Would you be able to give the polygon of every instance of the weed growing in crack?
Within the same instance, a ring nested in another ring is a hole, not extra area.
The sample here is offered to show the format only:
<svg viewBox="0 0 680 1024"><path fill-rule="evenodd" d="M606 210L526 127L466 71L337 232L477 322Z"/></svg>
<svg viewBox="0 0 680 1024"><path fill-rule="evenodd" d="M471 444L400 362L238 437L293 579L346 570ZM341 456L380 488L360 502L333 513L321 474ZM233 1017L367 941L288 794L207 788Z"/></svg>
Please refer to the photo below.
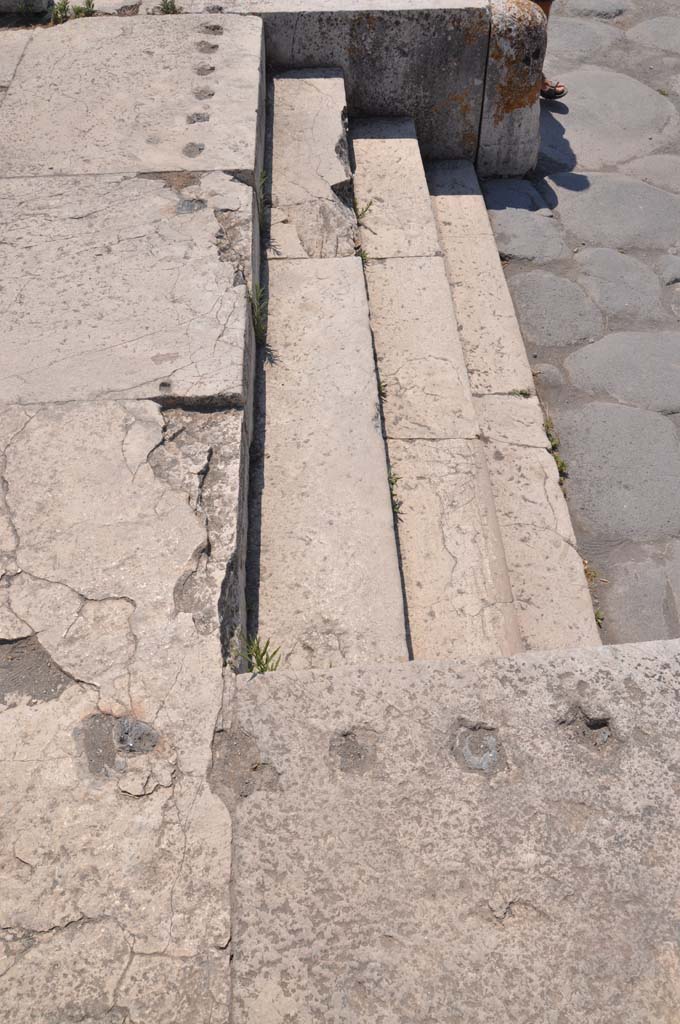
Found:
<svg viewBox="0 0 680 1024"><path fill-rule="evenodd" d="M371 200L363 207L359 208L357 202L355 194L353 197L353 206L358 226L361 225L365 216L370 210L372 206L373 200Z"/></svg>
<svg viewBox="0 0 680 1024"><path fill-rule="evenodd" d="M401 511L403 504L402 500L398 497L397 488L400 479L391 469L388 474L388 480L390 491L392 509L395 518L398 522L402 520L402 515Z"/></svg>
<svg viewBox="0 0 680 1024"><path fill-rule="evenodd" d="M272 649L270 638L263 643L258 635L242 638L241 656L246 660L248 671L259 674L277 671L281 661L280 647Z"/></svg>
<svg viewBox="0 0 680 1024"><path fill-rule="evenodd" d="M560 443L559 437L555 434L552 420L549 418L544 421L544 428L549 444L549 450L553 456L558 470L560 483L561 485L568 476L568 467L566 462L559 453Z"/></svg>
<svg viewBox="0 0 680 1024"><path fill-rule="evenodd" d="M258 344L265 344L267 325L267 301L265 297L264 289L259 284L254 286L253 290L249 294L249 299L251 308L255 337Z"/></svg>
<svg viewBox="0 0 680 1024"><path fill-rule="evenodd" d="M159 8L160 14L167 15L182 14L182 8L177 5L176 0L161 0L160 6Z"/></svg>
<svg viewBox="0 0 680 1024"><path fill-rule="evenodd" d="M604 616L602 612L599 608L596 608L594 612L595 620L597 624L598 628L602 629L604 622Z"/></svg>
<svg viewBox="0 0 680 1024"><path fill-rule="evenodd" d="M386 385L383 381L379 380L378 383L378 391L379 397L381 401L385 401L387 398L387 394L388 394Z"/></svg>
<svg viewBox="0 0 680 1024"><path fill-rule="evenodd" d="M70 11L70 7L69 0L56 0L52 11L51 24L54 25L58 25L64 23L69 19Z"/></svg>
<svg viewBox="0 0 680 1024"><path fill-rule="evenodd" d="M360 258L364 267L365 267L368 259L368 255L363 248L357 248L356 253Z"/></svg>
<svg viewBox="0 0 680 1024"><path fill-rule="evenodd" d="M72 12L74 18L78 18L91 17L95 15L95 11L94 0L85 0L84 5L73 5Z"/></svg>
<svg viewBox="0 0 680 1024"><path fill-rule="evenodd" d="M531 392L527 389L515 389L510 392L511 395L516 397L529 398L531 397Z"/></svg>
<svg viewBox="0 0 680 1024"><path fill-rule="evenodd" d="M256 193L256 199L258 214L261 228L262 226L264 218L265 196L267 180L267 173L264 169L260 171Z"/></svg>

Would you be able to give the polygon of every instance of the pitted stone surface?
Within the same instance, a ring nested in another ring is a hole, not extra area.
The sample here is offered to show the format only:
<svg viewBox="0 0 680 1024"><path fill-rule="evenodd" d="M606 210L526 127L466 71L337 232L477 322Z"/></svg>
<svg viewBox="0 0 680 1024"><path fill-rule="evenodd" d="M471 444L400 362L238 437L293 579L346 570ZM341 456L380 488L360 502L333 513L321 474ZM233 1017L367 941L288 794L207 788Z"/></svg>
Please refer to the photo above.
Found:
<svg viewBox="0 0 680 1024"><path fill-rule="evenodd" d="M133 176L116 175L6 179L0 181L0 232L7 242L0 251L0 273L4 312L0 317L5 338L0 360L4 402L78 401L106 397L180 399L245 405L251 383L252 342L247 286L253 264L254 191L220 172L206 174Z"/></svg>
<svg viewBox="0 0 680 1024"><path fill-rule="evenodd" d="M677 135L680 119L672 101L632 77L597 67L583 67L569 72L569 103L545 105L542 124L541 159L549 161L551 166L572 169L575 157L581 168L599 170L630 159L642 152L661 147L666 140L670 141ZM615 32L590 21L585 27L590 31ZM559 60L555 58L552 65L559 67ZM573 110L578 110L578 118L573 117ZM574 25L573 21L565 19L567 25Z"/></svg>
<svg viewBox="0 0 680 1024"><path fill-rule="evenodd" d="M624 165L620 170L624 173L648 183L658 188L675 193L680 193L680 155L670 154L653 154L648 156L642 156Z"/></svg>
<svg viewBox="0 0 680 1024"><path fill-rule="evenodd" d="M236 172L254 185L257 172L257 141L261 116L262 28L260 19L214 14L205 16L77 19L53 30L36 32L12 82L0 112L0 136L3 148L2 173L8 176L214 169ZM187 122L194 112L208 113L209 121ZM214 24L223 31L216 34L205 27Z"/></svg>
<svg viewBox="0 0 680 1024"><path fill-rule="evenodd" d="M608 394L622 402L666 413L677 413L680 409L680 332L623 333L610 334L593 344L583 347L565 361L565 367L572 382L585 391Z"/></svg>
<svg viewBox="0 0 680 1024"><path fill-rule="evenodd" d="M522 647L483 448L476 440L388 440L389 461L396 480L395 491L401 504L399 512L400 552L406 592L412 648L415 659L478 658L519 651Z"/></svg>
<svg viewBox="0 0 680 1024"><path fill-rule="evenodd" d="M607 20L616 18L623 14L630 6L629 0L556 0L554 7L555 14L562 14L567 13L576 17L589 18L587 17L599 18Z"/></svg>
<svg viewBox="0 0 680 1024"><path fill-rule="evenodd" d="M614 1003L625 1022L672 1021L679 1005L674 947L678 857L674 826L680 811L674 780L680 734L676 712L680 659L677 642L546 655L533 654L470 666L436 664L265 676L238 684L236 714L242 729L254 737L263 758L276 766L283 786L242 799L236 808L233 1020L237 1023L268 1019L376 1021L491 1024L502 1015L531 1024L562 1018L576 1024L608 1021ZM337 769L337 736L354 736L353 749L367 768L360 774Z"/></svg>
<svg viewBox="0 0 680 1024"><path fill-rule="evenodd" d="M281 649L282 666L315 667L380 660L397 661L407 657L402 597L364 278L358 257L320 259L272 260L269 264L270 297L267 342L271 353L263 374L266 399L266 441L259 515L259 561L258 634Z"/></svg>
<svg viewBox="0 0 680 1024"><path fill-rule="evenodd" d="M353 122L351 136L355 159L355 191L357 207L362 212L360 236L362 249L369 258L434 256L440 253L414 122L406 118L386 118Z"/></svg>
<svg viewBox="0 0 680 1024"><path fill-rule="evenodd" d="M629 30L627 34L629 40L635 43L671 52L680 55L680 17L672 17L668 16L655 18L640 23Z"/></svg>
<svg viewBox="0 0 680 1024"><path fill-rule="evenodd" d="M229 908L225 879L229 876L230 824L226 808L206 784L214 725L222 707L224 630L217 624L217 602L229 586L227 562L239 560L236 544L242 413L211 415L208 428L201 413L161 412L153 402L102 402L4 407L0 416L3 448L3 639L21 633L26 639L2 645L3 654L19 652L2 684L6 700L0 728L5 765L0 784L6 827L2 838L3 894L0 921L6 965L1 1020L123 1020L132 1005L139 1020L204 1024L227 1012Z"/></svg>
<svg viewBox="0 0 680 1024"><path fill-rule="evenodd" d="M601 402L592 402L580 408L555 410L555 425L562 442L561 450L569 467L568 491L571 511L583 533L619 540L655 540L680 533L680 447L674 426L667 417L651 411Z"/></svg>
<svg viewBox="0 0 680 1024"><path fill-rule="evenodd" d="M580 242L585 245L626 249L634 248L658 250L680 245L680 197L622 175L605 173L594 173L587 176L561 173L549 178L545 188L553 191L559 205L559 213L563 226Z"/></svg>
<svg viewBox="0 0 680 1024"><path fill-rule="evenodd" d="M618 28L591 18L581 20L577 17L564 17L557 16L549 18L548 43L546 58L548 69L571 64L579 65L592 62L624 40L624 33ZM577 14L570 7L570 13ZM571 102L571 88L568 96ZM573 71L569 76L571 82Z"/></svg>
<svg viewBox="0 0 680 1024"><path fill-rule="evenodd" d="M2 103L3 93L9 86L15 73L20 60L32 35L32 30L0 31L0 103Z"/></svg>
<svg viewBox="0 0 680 1024"><path fill-rule="evenodd" d="M352 207L352 190L346 129L345 92L342 74L336 70L310 69L273 76L269 97L271 123L272 151L270 230L267 248L269 258L328 257L354 255L356 246L356 220Z"/></svg>
<svg viewBox="0 0 680 1024"><path fill-rule="evenodd" d="M600 337L606 324L600 311L580 286L563 276L540 270L535 270L510 276L509 285L526 344L530 353L545 347L567 346Z"/></svg>
<svg viewBox="0 0 680 1024"><path fill-rule="evenodd" d="M606 316L645 321L663 319L664 314L661 305L661 289L657 275L639 260L612 249L596 249L584 249L577 254L574 261L579 271L579 282Z"/></svg>
<svg viewBox="0 0 680 1024"><path fill-rule="evenodd" d="M380 381L384 388L383 413L388 438L415 438L474 438L478 429L448 281L442 257L369 260L366 267L371 319Z"/></svg>
<svg viewBox="0 0 680 1024"><path fill-rule="evenodd" d="M567 256L569 251L559 224L552 216L542 197L531 183L524 181L510 184L502 181L483 182L483 189L496 242L501 258L510 259L526 259L538 263L553 261Z"/></svg>

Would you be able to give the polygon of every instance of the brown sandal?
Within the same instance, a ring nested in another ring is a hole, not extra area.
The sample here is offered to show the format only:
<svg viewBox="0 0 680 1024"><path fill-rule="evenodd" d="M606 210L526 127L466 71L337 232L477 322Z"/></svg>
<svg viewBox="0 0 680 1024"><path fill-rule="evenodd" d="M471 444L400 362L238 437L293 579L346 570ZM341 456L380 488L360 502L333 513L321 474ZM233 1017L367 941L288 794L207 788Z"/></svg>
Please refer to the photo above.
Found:
<svg viewBox="0 0 680 1024"><path fill-rule="evenodd" d="M559 82L552 82L546 81L545 85L541 88L540 95L542 99L549 100L560 100L567 94L568 90L566 86Z"/></svg>

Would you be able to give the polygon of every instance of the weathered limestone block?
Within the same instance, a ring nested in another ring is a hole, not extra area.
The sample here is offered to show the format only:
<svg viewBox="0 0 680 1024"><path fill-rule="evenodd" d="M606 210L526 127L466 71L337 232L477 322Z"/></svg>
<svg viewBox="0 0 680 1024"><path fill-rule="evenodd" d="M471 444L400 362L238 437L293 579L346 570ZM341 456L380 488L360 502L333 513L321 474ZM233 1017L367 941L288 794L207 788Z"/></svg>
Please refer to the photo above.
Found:
<svg viewBox="0 0 680 1024"><path fill-rule="evenodd" d="M680 861L677 840L680 723L676 714L680 655L678 641L585 651L526 655L473 665L421 664L264 676L237 685L237 727L251 738L250 758L232 763L254 779L248 795L236 800L233 1024L287 1018L303 1024L319 1021L497 1024L499 1018L539 1024L562 1019L572 1024L605 1024L614 1012L629 1024L674 1021L679 1004L676 904ZM265 766L269 785L257 787Z"/></svg>
<svg viewBox="0 0 680 1024"><path fill-rule="evenodd" d="M531 0L490 0L491 30L484 94L484 103L476 164L480 177L521 176L534 167L538 157L539 145L539 99L542 69L546 46L546 20L539 7Z"/></svg>
<svg viewBox="0 0 680 1024"><path fill-rule="evenodd" d="M19 29L21 30L0 32L0 103L2 102L4 91L8 88L27 45L32 35L32 30ZM2 0L0 0L0 14L3 10Z"/></svg>
<svg viewBox="0 0 680 1024"><path fill-rule="evenodd" d="M413 656L420 660L491 657L521 650L522 646L483 447L478 440L388 440L390 463L396 480L395 491L399 501L399 535Z"/></svg>
<svg viewBox="0 0 680 1024"><path fill-rule="evenodd" d="M259 19L211 14L200 16L78 19L48 32L36 32L18 68L0 111L1 166L3 175L83 174L180 170L220 170L234 173L253 186L259 173L264 120L262 23Z"/></svg>
<svg viewBox="0 0 680 1024"><path fill-rule="evenodd" d="M369 294L370 314L380 380L384 391L383 412L388 438L448 438L467 439L477 437L478 428L443 259L438 257L368 260L365 270Z"/></svg>
<svg viewBox="0 0 680 1024"><path fill-rule="evenodd" d="M346 108L344 84L341 72L323 68L276 75L272 78L269 93L272 180L269 235L267 247L269 258L321 257L354 255L356 246L356 220L352 207L352 187L346 131Z"/></svg>
<svg viewBox="0 0 680 1024"><path fill-rule="evenodd" d="M474 167L468 161L440 161L427 164L427 178L441 246L444 254L472 391L476 394L508 393L512 391L533 391L533 382L523 341Z"/></svg>
<svg viewBox="0 0 680 1024"><path fill-rule="evenodd" d="M0 267L4 312L0 318L5 342L0 351L3 402L78 401L99 398L154 398L246 406L252 383L253 343L247 284L256 273L258 244L254 190L220 172L95 176L0 179Z"/></svg>
<svg viewBox="0 0 680 1024"><path fill-rule="evenodd" d="M0 653L0 735L5 761L0 783L5 828L0 845L3 899L0 909L0 941L5 968L0 1020L58 1024L68 1020L123 1020L132 1010L139 1021L199 1024L226 1018L228 997L230 822L226 807L208 785L214 727L222 713L224 657L244 611L237 578L244 540L243 413L162 412L153 402L103 402L3 407L0 424L4 454L2 511L3 607Z"/></svg>
<svg viewBox="0 0 680 1024"><path fill-rule="evenodd" d="M567 505L560 487L557 467L551 453L536 447L493 440L487 444L487 460L521 634L526 646L533 650L596 646L600 639L581 557L578 552Z"/></svg>
<svg viewBox="0 0 680 1024"><path fill-rule="evenodd" d="M257 632L282 650L283 663L293 667L322 667L347 663L401 660L407 656L403 606L364 280L359 258L276 260L269 263L270 296L268 330L269 362L265 364L266 444L258 517L260 570Z"/></svg>
<svg viewBox="0 0 680 1024"><path fill-rule="evenodd" d="M415 126L410 118L382 118L353 123L351 137L355 160L354 184L357 208L361 213L361 246L366 255L371 258L438 255L440 250L431 210Z"/></svg>

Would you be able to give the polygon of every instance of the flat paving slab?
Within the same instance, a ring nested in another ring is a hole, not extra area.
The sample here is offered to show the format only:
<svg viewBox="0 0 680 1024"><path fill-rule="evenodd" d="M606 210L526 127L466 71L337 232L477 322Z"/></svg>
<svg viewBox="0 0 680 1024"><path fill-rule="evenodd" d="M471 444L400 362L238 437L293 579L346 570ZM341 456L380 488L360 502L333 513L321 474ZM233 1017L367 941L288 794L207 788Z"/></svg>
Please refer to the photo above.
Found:
<svg viewBox="0 0 680 1024"><path fill-rule="evenodd" d="M680 1002L676 968L677 904L680 867L675 825L679 811L676 781L680 731L676 709L680 660L677 643L545 655L526 655L473 666L423 664L259 677L237 685L233 731L249 736L248 759L234 755L230 769L237 779L256 761L267 784L232 791L235 809L233 1024L268 1020L325 1021L493 1024L501 1017L533 1024L564 1019L573 1024L606 1024L614 1013L632 1024L675 1020Z"/></svg>
<svg viewBox="0 0 680 1024"><path fill-rule="evenodd" d="M262 78L264 71L262 24L258 18L211 14L199 16L78 19L50 30L34 32L11 83L0 112L1 162L3 176L18 176L213 169L235 172L254 185L258 160L258 134L263 126Z"/></svg>
<svg viewBox="0 0 680 1024"><path fill-rule="evenodd" d="M25 403L120 398L156 398L244 406L252 383L253 342L246 281L251 277L253 244L254 190L221 172L95 176L0 179L0 232L6 241L0 250L0 292L5 312L0 316L5 340L0 357L4 401Z"/></svg>

